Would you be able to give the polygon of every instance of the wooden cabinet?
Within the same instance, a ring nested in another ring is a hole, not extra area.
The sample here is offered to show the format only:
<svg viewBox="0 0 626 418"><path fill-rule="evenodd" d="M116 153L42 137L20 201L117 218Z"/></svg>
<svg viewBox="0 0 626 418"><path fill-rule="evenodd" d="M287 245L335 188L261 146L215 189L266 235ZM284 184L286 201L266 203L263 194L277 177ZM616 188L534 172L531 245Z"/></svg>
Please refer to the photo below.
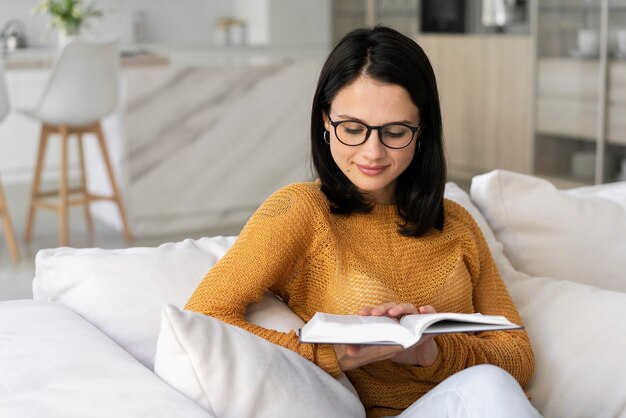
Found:
<svg viewBox="0 0 626 418"><path fill-rule="evenodd" d="M503 35L420 35L415 38L428 55L436 74L440 96L449 173L452 178L465 178L498 168L507 169L523 173L531 173L533 168L532 158L534 89L534 45L531 36Z"/></svg>

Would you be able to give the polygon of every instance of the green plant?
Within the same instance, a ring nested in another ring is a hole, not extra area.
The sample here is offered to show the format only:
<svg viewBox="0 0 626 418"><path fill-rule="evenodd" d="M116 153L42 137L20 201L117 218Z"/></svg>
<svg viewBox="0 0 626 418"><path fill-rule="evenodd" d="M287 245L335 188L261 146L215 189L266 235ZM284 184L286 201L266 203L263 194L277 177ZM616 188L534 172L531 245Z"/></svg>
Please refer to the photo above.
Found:
<svg viewBox="0 0 626 418"><path fill-rule="evenodd" d="M102 16L102 11L96 9L95 2L91 2L88 6L84 7L81 0L44 0L33 9L33 13L48 13L52 16L51 26L66 35L71 36L79 34L82 29L87 26L86 21L90 18L98 18Z"/></svg>

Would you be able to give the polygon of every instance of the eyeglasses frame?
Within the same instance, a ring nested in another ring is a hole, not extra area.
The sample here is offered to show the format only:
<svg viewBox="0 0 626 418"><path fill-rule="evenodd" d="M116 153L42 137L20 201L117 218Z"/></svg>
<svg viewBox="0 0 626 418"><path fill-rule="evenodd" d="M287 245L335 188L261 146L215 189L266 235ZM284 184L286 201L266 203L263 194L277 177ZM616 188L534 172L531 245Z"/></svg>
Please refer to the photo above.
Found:
<svg viewBox="0 0 626 418"><path fill-rule="evenodd" d="M423 123L421 121L417 126L413 126L401 123L393 122L377 126L371 126L358 120L350 119L339 121L333 121L330 116L329 112L326 112L329 121L334 130L336 139L345 146L359 146L365 143L370 137L372 130L378 130L378 138L382 145L391 149L402 149L408 147L412 143L416 136L416 133L420 131ZM411 130L412 134L411 139L407 143L407 144L401 147L392 147L384 143L382 139L382 130L387 127L394 125L401 125ZM337 133L337 126L346 122L351 122L358 123L366 127L367 131L364 139L361 143L355 144L347 144L340 139Z"/></svg>

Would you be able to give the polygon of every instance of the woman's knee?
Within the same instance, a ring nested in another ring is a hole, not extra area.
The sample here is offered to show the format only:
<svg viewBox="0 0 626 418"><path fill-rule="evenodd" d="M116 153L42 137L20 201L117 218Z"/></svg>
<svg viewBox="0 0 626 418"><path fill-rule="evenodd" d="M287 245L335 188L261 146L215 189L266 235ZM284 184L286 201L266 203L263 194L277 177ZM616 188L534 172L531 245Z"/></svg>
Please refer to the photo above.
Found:
<svg viewBox="0 0 626 418"><path fill-rule="evenodd" d="M491 365L480 365L466 369L458 374L459 381L455 385L455 389L461 398L464 398L465 403L472 411L479 411L487 416L500 416L533 417L539 416L529 402L522 388L512 375L501 368ZM516 412L512 415L497 415L512 409Z"/></svg>
<svg viewBox="0 0 626 418"><path fill-rule="evenodd" d="M473 375L473 380L480 382L487 383L494 382L503 385L514 384L512 385L519 386L519 385L515 378L505 370L497 366L487 364L470 367L472 368L465 369Z"/></svg>

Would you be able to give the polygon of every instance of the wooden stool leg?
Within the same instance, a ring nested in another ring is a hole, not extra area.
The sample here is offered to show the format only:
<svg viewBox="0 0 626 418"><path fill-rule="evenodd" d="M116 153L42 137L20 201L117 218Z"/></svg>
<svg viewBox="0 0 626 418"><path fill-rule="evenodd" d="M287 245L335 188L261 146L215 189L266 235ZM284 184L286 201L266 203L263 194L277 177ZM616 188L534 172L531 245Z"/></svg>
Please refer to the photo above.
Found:
<svg viewBox="0 0 626 418"><path fill-rule="evenodd" d="M83 144L82 137L82 133L78 133L78 149L79 153L80 173L81 186L80 187L81 192L84 197L84 204L85 216L88 230L91 234L93 231L93 222L92 217L90 211L90 203L89 194L87 190L87 183L85 161Z"/></svg>
<svg viewBox="0 0 626 418"><path fill-rule="evenodd" d="M8 208L4 194L1 182L0 183L0 215L3 219L3 226L9 250L14 261L18 261L20 256L13 229Z"/></svg>
<svg viewBox="0 0 626 418"><path fill-rule="evenodd" d="M31 193L26 225L24 235L25 242L29 242L32 236L32 229L34 221L36 206L39 196L42 175L48 138L48 137L51 132L50 126L43 124L41 130L36 164Z"/></svg>
<svg viewBox="0 0 626 418"><path fill-rule="evenodd" d="M61 175L59 193L59 205L60 227L60 238L59 242L60 246L68 246L68 145L69 135L67 126L60 126L61 142Z"/></svg>
<svg viewBox="0 0 626 418"><path fill-rule="evenodd" d="M95 132L97 136L101 151L113 192L113 198L118 206L124 230L124 235L127 242L130 243L132 238L128 224L124 207L121 196L115 178L112 166L110 161L102 128L100 123L97 123L95 127Z"/></svg>

